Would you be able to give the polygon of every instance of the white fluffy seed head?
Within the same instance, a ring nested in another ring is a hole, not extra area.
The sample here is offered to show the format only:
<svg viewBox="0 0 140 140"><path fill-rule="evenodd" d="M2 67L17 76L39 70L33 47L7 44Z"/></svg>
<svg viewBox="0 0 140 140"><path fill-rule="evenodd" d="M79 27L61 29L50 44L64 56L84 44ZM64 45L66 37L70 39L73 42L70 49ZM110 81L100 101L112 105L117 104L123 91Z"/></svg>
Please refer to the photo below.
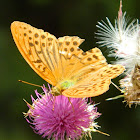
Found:
<svg viewBox="0 0 140 140"><path fill-rule="evenodd" d="M104 21L98 22L99 23L95 26L99 29L98 30L96 34L96 38L100 40L97 43L101 46L105 46L110 49L111 49L109 56L113 56L117 58L117 61L114 63L119 63L123 65L127 68L128 71L130 71L134 68L135 64L140 64L140 27L137 19L131 21L127 18L126 17L126 11L123 15L121 8L122 6L120 3L120 8L118 13L118 17L119 18L115 19L115 23L114 27L108 18L106 18L107 22L106 24Z"/></svg>

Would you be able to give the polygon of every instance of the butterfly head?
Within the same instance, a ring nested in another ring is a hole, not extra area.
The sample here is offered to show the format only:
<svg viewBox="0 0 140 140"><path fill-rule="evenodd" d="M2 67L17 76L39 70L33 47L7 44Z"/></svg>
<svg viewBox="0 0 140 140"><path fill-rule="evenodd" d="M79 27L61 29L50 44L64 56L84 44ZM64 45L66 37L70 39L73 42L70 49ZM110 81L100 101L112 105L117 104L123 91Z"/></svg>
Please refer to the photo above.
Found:
<svg viewBox="0 0 140 140"><path fill-rule="evenodd" d="M56 86L52 88L52 92L54 96L56 96L61 95L63 91L69 88L75 84L75 82L70 80L66 80L62 82L57 84Z"/></svg>

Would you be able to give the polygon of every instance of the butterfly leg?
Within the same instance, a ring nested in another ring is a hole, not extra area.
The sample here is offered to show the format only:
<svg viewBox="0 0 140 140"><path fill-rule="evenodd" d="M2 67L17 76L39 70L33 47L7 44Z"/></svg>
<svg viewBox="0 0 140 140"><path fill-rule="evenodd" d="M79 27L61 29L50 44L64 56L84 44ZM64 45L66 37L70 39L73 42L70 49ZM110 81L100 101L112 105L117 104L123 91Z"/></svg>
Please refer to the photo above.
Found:
<svg viewBox="0 0 140 140"><path fill-rule="evenodd" d="M68 96L68 100L72 107L72 108L74 112L74 107L69 97Z"/></svg>
<svg viewBox="0 0 140 140"><path fill-rule="evenodd" d="M54 111L55 104L56 96L54 96L53 105L53 109L52 110Z"/></svg>

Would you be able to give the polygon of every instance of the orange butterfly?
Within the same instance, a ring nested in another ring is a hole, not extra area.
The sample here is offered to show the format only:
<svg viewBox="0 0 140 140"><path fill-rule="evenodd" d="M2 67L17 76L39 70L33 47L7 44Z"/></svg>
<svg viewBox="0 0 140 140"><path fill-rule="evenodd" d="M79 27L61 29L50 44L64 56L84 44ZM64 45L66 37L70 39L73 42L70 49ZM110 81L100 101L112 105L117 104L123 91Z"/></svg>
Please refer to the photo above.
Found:
<svg viewBox="0 0 140 140"><path fill-rule="evenodd" d="M11 24L11 31L15 42L20 52L24 58L35 72L47 82L53 85L52 92L54 95L58 95L62 94L68 97L80 98L97 96L106 92L109 88L110 83L112 78L114 78L121 74L124 70L124 67L121 65L113 65L107 64L105 57L103 56L101 52L98 48L94 48L86 52L85 52L78 47L84 40L76 36L66 36L58 38L58 39L53 35L40 29L35 28L28 24L21 22L16 21Z"/></svg>

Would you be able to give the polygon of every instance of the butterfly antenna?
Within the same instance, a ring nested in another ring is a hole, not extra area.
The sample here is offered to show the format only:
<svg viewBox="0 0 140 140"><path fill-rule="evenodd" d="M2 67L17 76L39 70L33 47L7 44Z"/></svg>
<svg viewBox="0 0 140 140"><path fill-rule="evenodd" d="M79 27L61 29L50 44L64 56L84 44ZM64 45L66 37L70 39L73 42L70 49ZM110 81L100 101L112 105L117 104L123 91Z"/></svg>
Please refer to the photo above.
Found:
<svg viewBox="0 0 140 140"><path fill-rule="evenodd" d="M31 85L33 86L42 87L42 86L30 83L22 80L18 80L18 82L19 82Z"/></svg>
<svg viewBox="0 0 140 140"><path fill-rule="evenodd" d="M68 98L69 103L72 105L72 108L74 112L74 107L69 97Z"/></svg>

